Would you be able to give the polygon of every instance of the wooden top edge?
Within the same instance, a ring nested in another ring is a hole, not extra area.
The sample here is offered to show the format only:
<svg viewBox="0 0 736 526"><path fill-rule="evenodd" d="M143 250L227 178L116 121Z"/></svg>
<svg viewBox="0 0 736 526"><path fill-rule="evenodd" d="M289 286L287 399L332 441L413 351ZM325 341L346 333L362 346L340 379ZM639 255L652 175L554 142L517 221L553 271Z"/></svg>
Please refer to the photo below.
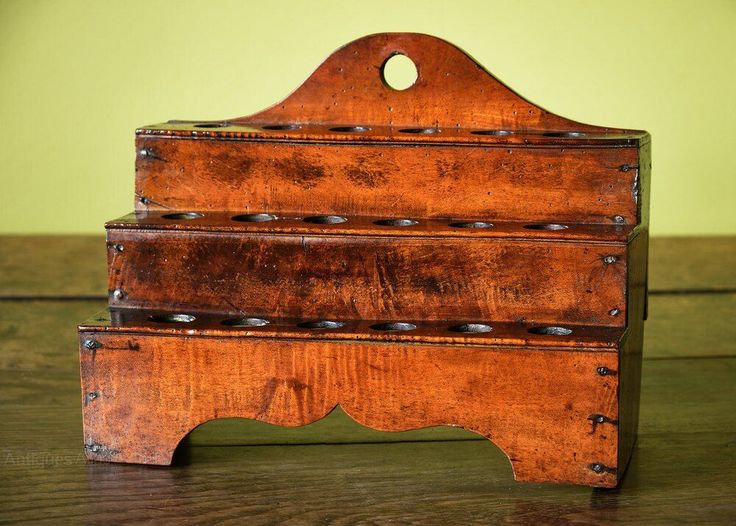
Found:
<svg viewBox="0 0 736 526"><path fill-rule="evenodd" d="M105 224L108 230L201 232L215 234L260 234L314 236L368 236L434 238L494 238L617 243L625 243L637 235L641 227L634 225L566 223L549 223L514 221L495 221L492 217L443 219L410 217L405 218L356 216L310 216L272 211L169 211L144 211L134 212ZM330 224L313 223L309 221L343 221Z"/></svg>
<svg viewBox="0 0 736 526"><path fill-rule="evenodd" d="M639 147L649 142L650 137L647 132L639 130L626 130L604 129L592 131L566 131L523 129L462 128L458 127L438 128L431 126L409 128L389 126L370 126L357 123L339 125L301 122L294 122L274 124L227 121L171 121L164 123L142 127L136 130L138 136L190 139L201 139L247 141L327 143L448 144L471 146L524 146L607 147ZM273 127L284 127L287 129L273 129Z"/></svg>
<svg viewBox="0 0 736 526"><path fill-rule="evenodd" d="M567 324L563 327L524 323L495 322L486 320L425 321L407 320L402 322L375 320L308 320L288 318L268 318L218 313L192 312L168 312L140 309L108 309L78 326L79 332L117 332L168 336L262 338L290 340L315 340L413 344L423 343L453 345L514 346L593 350L608 352L617 352L626 332L626 328L572 325ZM491 326L490 332L456 332L462 325L472 324L477 331L480 325ZM394 326L405 323L415 327L409 330L380 330L381 325L390 324ZM333 328L310 328L303 325L326 321L340 325ZM248 323L264 323L259 326L243 326L227 325L234 320L249 319ZM570 334L540 334L533 332L541 330L552 332L565 332L570 329ZM164 321L177 319L189 321Z"/></svg>

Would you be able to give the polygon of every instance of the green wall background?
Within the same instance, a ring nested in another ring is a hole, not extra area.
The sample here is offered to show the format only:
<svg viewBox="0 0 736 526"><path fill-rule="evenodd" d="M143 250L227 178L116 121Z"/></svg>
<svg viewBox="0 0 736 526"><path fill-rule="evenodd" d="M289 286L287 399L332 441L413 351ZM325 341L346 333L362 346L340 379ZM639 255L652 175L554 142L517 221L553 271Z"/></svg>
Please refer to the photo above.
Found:
<svg viewBox="0 0 736 526"><path fill-rule="evenodd" d="M0 0L0 231L24 233L102 233L104 221L129 212L133 205L134 128L171 119L219 119L251 114L285 97L335 48L365 34L384 31L414 31L435 34L464 48L498 77L532 101L562 116L596 124L649 130L653 138L652 231L656 235L697 234L736 234L736 2L728 0L694 1L400 1L136 1L54 1Z"/></svg>

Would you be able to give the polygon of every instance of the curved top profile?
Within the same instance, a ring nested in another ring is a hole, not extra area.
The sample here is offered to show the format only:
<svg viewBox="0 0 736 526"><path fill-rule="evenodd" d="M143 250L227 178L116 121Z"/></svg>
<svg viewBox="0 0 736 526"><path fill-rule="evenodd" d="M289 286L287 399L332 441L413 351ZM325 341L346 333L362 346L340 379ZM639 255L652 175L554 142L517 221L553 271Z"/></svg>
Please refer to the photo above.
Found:
<svg viewBox="0 0 736 526"><path fill-rule="evenodd" d="M623 130L587 125L555 115L526 100L496 78L464 51L452 44L433 36L415 33L378 33L360 38L338 49L325 60L302 85L284 100L261 112L230 121L241 124L317 123L324 124L350 124L374 126L423 126L525 130L579 131L605 133L627 133ZM418 77L412 87L402 90L392 89L384 80L383 67L389 58L398 54L405 55L415 63Z"/></svg>

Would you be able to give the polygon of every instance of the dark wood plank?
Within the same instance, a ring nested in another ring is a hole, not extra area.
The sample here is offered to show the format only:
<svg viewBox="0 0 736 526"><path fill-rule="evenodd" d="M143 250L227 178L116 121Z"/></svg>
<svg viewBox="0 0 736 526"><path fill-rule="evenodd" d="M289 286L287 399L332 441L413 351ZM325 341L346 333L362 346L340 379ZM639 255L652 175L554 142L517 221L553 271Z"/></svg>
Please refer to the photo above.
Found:
<svg viewBox="0 0 736 526"><path fill-rule="evenodd" d="M104 237L95 235L85 236L68 235L64 236L0 236L0 297L10 297L107 296L106 251ZM650 242L649 289L654 293L690 291L713 291L736 290L736 236L723 237L653 237Z"/></svg>
<svg viewBox="0 0 736 526"><path fill-rule="evenodd" d="M660 292L673 291L709 291L736 290L736 236L720 237L655 237L651 239L649 266L649 283L650 291Z"/></svg>
<svg viewBox="0 0 736 526"><path fill-rule="evenodd" d="M490 443L474 442L420 444L212 448L192 448L182 451L180 465L170 469L104 464L84 464L77 453L62 448L47 453L29 450L5 452L5 467L0 474L1 519L57 524L61 521L92 524L154 521L187 524L216 523L235 524L247 519L248 524L353 524L357 523L444 524L639 524L654 523L733 524L736 511L732 496L735 477L733 462L727 463L736 434L701 433L671 436L649 435L641 437L622 487L615 491L595 491L576 487L512 483L507 460Z"/></svg>
<svg viewBox="0 0 736 526"><path fill-rule="evenodd" d="M720 293L718 294L681 294L651 295L649 299L649 318L645 324L644 359L697 357L736 356L736 293Z"/></svg>
<svg viewBox="0 0 736 526"><path fill-rule="evenodd" d="M49 236L19 236L5 235L0 237L0 297L61 297L106 296L107 285L106 252L104 237L96 235L85 236L77 235Z"/></svg>
<svg viewBox="0 0 736 526"><path fill-rule="evenodd" d="M71 396L39 398L30 395L2 406L4 425L0 429L4 465L0 473L0 520L107 522L162 520L182 522L232 522L247 516L251 524L376 521L426 523L500 522L571 523L654 522L732 523L736 515L736 504L729 496L736 488L736 464L731 450L736 439L736 420L730 411L735 392L736 359L645 361L641 436L628 472L619 491L598 491L577 487L512 483L509 462L491 443L479 440L454 442L283 446L198 447L193 441L179 449L177 466L170 469L108 464L85 464L82 458L79 413ZM51 378L41 386L45 392L75 390L75 380L61 375L57 383ZM1 373L3 386L24 381L18 374Z"/></svg>

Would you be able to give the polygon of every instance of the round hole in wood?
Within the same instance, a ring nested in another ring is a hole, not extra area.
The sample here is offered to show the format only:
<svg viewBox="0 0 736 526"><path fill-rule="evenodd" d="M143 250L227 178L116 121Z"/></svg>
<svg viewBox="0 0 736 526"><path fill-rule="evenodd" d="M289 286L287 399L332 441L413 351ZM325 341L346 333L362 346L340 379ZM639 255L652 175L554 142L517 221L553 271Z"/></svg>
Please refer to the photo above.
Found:
<svg viewBox="0 0 736 526"><path fill-rule="evenodd" d="M173 313L171 314L162 314L149 316L149 320L154 322L163 323L189 323L195 320L195 316L187 314L179 313Z"/></svg>
<svg viewBox="0 0 736 526"><path fill-rule="evenodd" d="M416 329L416 325L410 323L402 322L391 322L387 323L383 323L371 325L371 329L382 331L408 331Z"/></svg>
<svg viewBox="0 0 736 526"><path fill-rule="evenodd" d="M184 212L180 213L176 213L164 214L162 217L166 219L179 220L191 220L199 218L204 217L204 214L199 213L195 212Z"/></svg>
<svg viewBox="0 0 736 526"><path fill-rule="evenodd" d="M370 131L371 127L361 126L343 126L341 127L336 127L330 128L330 131L345 133L360 133Z"/></svg>
<svg viewBox="0 0 736 526"><path fill-rule="evenodd" d="M233 216L231 219L235 221L242 222L265 222L272 221L278 219L275 215L264 213L253 213L251 214L244 214Z"/></svg>
<svg viewBox="0 0 736 526"><path fill-rule="evenodd" d="M529 329L529 332L534 334L554 336L563 336L570 335L573 331L568 328L556 326L544 326L542 327L534 327Z"/></svg>
<svg viewBox="0 0 736 526"><path fill-rule="evenodd" d="M553 137L573 138L577 138L584 137L586 134L583 132L579 132L571 131L569 132L547 132L543 134L544 136Z"/></svg>
<svg viewBox="0 0 736 526"><path fill-rule="evenodd" d="M542 224L531 224L523 226L527 229L538 230L545 230L552 231L563 230L569 227L566 225L551 223L544 223Z"/></svg>
<svg viewBox="0 0 736 526"><path fill-rule="evenodd" d="M408 128L398 130L402 133L419 134L433 134L438 133L441 131L439 128L429 127L423 128Z"/></svg>
<svg viewBox="0 0 736 526"><path fill-rule="evenodd" d="M272 125L266 125L262 126L262 129L267 130L282 131L297 130L301 128L301 125L295 124L276 124Z"/></svg>
<svg viewBox="0 0 736 526"><path fill-rule="evenodd" d="M246 317L242 317L238 318L234 318L223 320L221 323L224 325L236 327L257 327L264 326L270 323L268 320L260 318Z"/></svg>
<svg viewBox="0 0 736 526"><path fill-rule="evenodd" d="M318 320L314 321L311 321L299 323L296 325L301 328L312 329L336 329L340 328L344 326L343 322L328 320Z"/></svg>
<svg viewBox="0 0 736 526"><path fill-rule="evenodd" d="M411 219L403 218L398 219L384 219L375 221L374 224L382 226L396 226L401 227L412 226L418 224L418 221Z"/></svg>
<svg viewBox="0 0 736 526"><path fill-rule="evenodd" d="M331 215L325 215L323 216L312 216L304 218L304 222L316 224L336 224L343 223L347 222L347 218L341 216Z"/></svg>
<svg viewBox="0 0 736 526"><path fill-rule="evenodd" d="M402 91L408 89L416 83L418 76L418 71L414 62L407 56L399 53L395 53L384 62L381 68L381 77L384 84L390 88L397 91Z"/></svg>
<svg viewBox="0 0 736 526"><path fill-rule="evenodd" d="M194 127L199 128L219 128L226 127L232 125L228 122L210 122L208 123L203 123L195 124Z"/></svg>
<svg viewBox="0 0 736 526"><path fill-rule="evenodd" d="M493 227L492 223L480 221L473 221L471 222L462 222L450 223L450 227L461 228L468 228L475 229L488 228Z"/></svg>
<svg viewBox="0 0 736 526"><path fill-rule="evenodd" d="M486 333L492 331L492 327L486 324L474 323L466 323L449 327L450 331L462 333Z"/></svg>
<svg viewBox="0 0 736 526"><path fill-rule="evenodd" d="M500 136L505 136L514 134L514 132L510 130L476 130L471 132L471 134L479 135Z"/></svg>

